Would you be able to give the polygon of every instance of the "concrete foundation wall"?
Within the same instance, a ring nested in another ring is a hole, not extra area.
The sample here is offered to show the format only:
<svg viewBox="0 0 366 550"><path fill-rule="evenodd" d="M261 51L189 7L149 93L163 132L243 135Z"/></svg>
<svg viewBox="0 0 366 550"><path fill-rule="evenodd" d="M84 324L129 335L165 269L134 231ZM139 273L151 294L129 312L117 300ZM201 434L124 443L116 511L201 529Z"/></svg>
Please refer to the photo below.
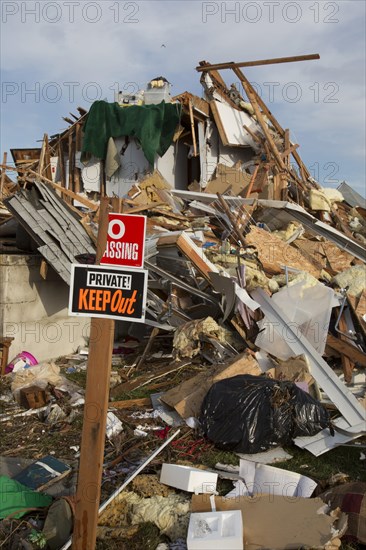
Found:
<svg viewBox="0 0 366 550"><path fill-rule="evenodd" d="M90 318L84 317L68 317L68 306L69 288L49 266L46 281L40 276L41 257L28 255L0 255L0 335L14 338L10 350L10 360L22 351L28 351L40 361L56 358L76 351L79 345L85 346L90 330Z"/></svg>

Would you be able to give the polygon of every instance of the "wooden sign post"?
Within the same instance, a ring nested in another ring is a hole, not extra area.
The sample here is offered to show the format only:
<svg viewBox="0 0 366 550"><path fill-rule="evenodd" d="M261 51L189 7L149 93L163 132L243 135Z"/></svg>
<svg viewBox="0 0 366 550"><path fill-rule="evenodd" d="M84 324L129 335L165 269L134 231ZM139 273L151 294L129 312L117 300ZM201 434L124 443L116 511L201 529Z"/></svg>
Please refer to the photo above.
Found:
<svg viewBox="0 0 366 550"><path fill-rule="evenodd" d="M72 543L73 550L93 550L96 545L96 533L101 490L101 485L104 455L105 438L108 404L114 333L114 320L106 318L92 318L91 325L87 378L79 471L76 498L76 506L74 528ZM97 245L97 263L98 265L106 247L108 219L108 207L109 201L107 197L102 197L100 204L100 215Z"/></svg>

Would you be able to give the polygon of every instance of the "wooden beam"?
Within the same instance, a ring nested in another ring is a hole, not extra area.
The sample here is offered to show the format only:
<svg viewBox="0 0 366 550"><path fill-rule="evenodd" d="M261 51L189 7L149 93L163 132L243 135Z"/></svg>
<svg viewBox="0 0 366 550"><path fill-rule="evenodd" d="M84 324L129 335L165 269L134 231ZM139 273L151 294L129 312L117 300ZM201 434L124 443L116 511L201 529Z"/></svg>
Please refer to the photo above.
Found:
<svg viewBox="0 0 366 550"><path fill-rule="evenodd" d="M39 179L48 183L55 189L59 191L63 194L70 197L75 200L83 204L91 210L95 211L99 208L99 204L95 204L84 197L77 194L69 190L64 188L60 185L55 183L51 180L43 176L41 176L36 172L32 170L28 169L23 169L12 167L7 166L3 164L0 167L0 168L12 171L20 171L24 173L29 173L36 176Z"/></svg>
<svg viewBox="0 0 366 550"><path fill-rule="evenodd" d="M291 145L290 140L290 134L289 129L285 129L284 138L284 154L283 152L284 161L288 169L289 171L290 169L290 154L292 151L294 146ZM299 147L298 146L297 144L295 148Z"/></svg>
<svg viewBox="0 0 366 550"><path fill-rule="evenodd" d="M215 122L218 130L221 141L224 146L229 146L230 144L223 125L216 105L214 100L213 100L209 102L209 103Z"/></svg>
<svg viewBox="0 0 366 550"><path fill-rule="evenodd" d="M48 135L44 134L40 158L38 168L38 174L44 176L50 179L52 178L50 158L49 144L48 139Z"/></svg>
<svg viewBox="0 0 366 550"><path fill-rule="evenodd" d="M51 156L49 142L48 136L49 135L45 134L45 165L43 171L43 173L47 178L52 179L51 160Z"/></svg>
<svg viewBox="0 0 366 550"><path fill-rule="evenodd" d="M193 142L194 156L195 158L197 155L197 144L195 132L195 126L193 112L192 104L192 100L190 98L189 101L189 112L191 127L192 138Z"/></svg>
<svg viewBox="0 0 366 550"><path fill-rule="evenodd" d="M106 425L107 416L114 333L114 321L110 319L93 317L91 321L91 337L89 351L87 374L80 460L76 498L74 529L72 543L73 550L82 550L95 548L103 468ZM97 248L97 263L98 265L105 249L106 244L108 220L108 198L101 198L101 212L98 235Z"/></svg>
<svg viewBox="0 0 366 550"><path fill-rule="evenodd" d="M270 110L268 108L265 103L255 90L242 72L240 70L241 77L247 86L252 92L264 114L266 115L280 135L284 138L285 130L281 126ZM298 165L301 172L303 176L303 187L306 183L306 178L310 177L310 173L306 167L303 163L297 151L293 151L292 154Z"/></svg>
<svg viewBox="0 0 366 550"><path fill-rule="evenodd" d="M65 139L67 138L69 133L73 130L76 125L80 123L83 123L88 113L89 112L85 112L77 121L73 122L72 126L71 126L62 133L58 135L58 139L55 144L54 147L56 147L60 141ZM54 139L56 139L57 135L56 135Z"/></svg>
<svg viewBox="0 0 366 550"><path fill-rule="evenodd" d="M352 361L362 367L366 367L366 354L362 352L359 348L354 345L349 341L345 340L341 340L329 333L327 337L327 345L334 350L347 357Z"/></svg>
<svg viewBox="0 0 366 550"><path fill-rule="evenodd" d="M237 239L241 245L241 246L245 246L246 242L244 234L242 232L238 226L236 222L235 217L227 204L220 193L217 193L218 198L221 205L225 213L228 217L232 225L233 231L235 234Z"/></svg>
<svg viewBox="0 0 366 550"><path fill-rule="evenodd" d="M299 147L299 145L297 144L292 144L282 153L280 153L281 158L283 159L286 165L287 165L287 160L288 162L291 153ZM267 163L269 167L271 167L275 164L274 161L270 161L272 162ZM289 164L288 169L290 169L290 165Z"/></svg>
<svg viewBox="0 0 366 550"><path fill-rule="evenodd" d="M60 170L61 182L61 186L64 188L66 186L65 167L64 157L62 143L60 142L59 141L57 149L58 153Z"/></svg>
<svg viewBox="0 0 366 550"><path fill-rule="evenodd" d="M113 401L109 403L109 407L113 408L114 407L118 409L128 409L133 407L134 406L142 407L143 406L151 407L152 406L151 399L149 398L138 398L134 399L119 401Z"/></svg>
<svg viewBox="0 0 366 550"><path fill-rule="evenodd" d="M68 136L68 159L69 163L68 164L69 168L68 175L68 188L70 191L74 191L74 170L75 162L74 151L74 147L73 132L70 132Z"/></svg>
<svg viewBox="0 0 366 550"><path fill-rule="evenodd" d="M81 151L82 145L82 123L77 123L75 129L75 133L76 147L76 151Z"/></svg>
<svg viewBox="0 0 366 550"><path fill-rule="evenodd" d="M160 329L156 327L154 327L149 337L147 344L143 353L139 359L134 370L136 371L142 366L144 362L146 357L150 351L156 337L159 333Z"/></svg>
<svg viewBox="0 0 366 550"><path fill-rule="evenodd" d="M99 205L92 202L87 199L86 198L64 188L62 186L49 181L48 181L52 186L55 189L59 191L64 195L68 196L75 200L79 202L88 208L93 211L95 211L98 209Z"/></svg>
<svg viewBox="0 0 366 550"><path fill-rule="evenodd" d="M341 231L348 237L354 241L354 237L350 229L349 228L343 221L333 206L331 212L331 214L335 221L336 225L338 225Z"/></svg>
<svg viewBox="0 0 366 550"><path fill-rule="evenodd" d="M296 56L277 58L267 59L252 61L241 62L237 63L233 62L227 62L205 66L200 64L196 69L198 72L202 72L208 69L211 70L215 70L230 69L242 67L247 67L260 66L272 64L276 64L294 62L313 60L317 60L321 58L319 54L310 54L306 55Z"/></svg>
<svg viewBox="0 0 366 550"><path fill-rule="evenodd" d="M1 170L1 180L0 195L1 199L3 197L3 193L5 182L6 170L7 169L3 168ZM7 152L4 152L3 155L3 162L2 166L6 166L7 158Z"/></svg>
<svg viewBox="0 0 366 550"><path fill-rule="evenodd" d="M214 70L210 71L210 78L212 82L212 85L216 92L233 108L238 109L238 108L234 101L230 98L229 94L229 90L228 90L226 85L219 72ZM207 62L203 61L199 64L207 64ZM202 84L202 77L201 82Z"/></svg>
<svg viewBox="0 0 366 550"><path fill-rule="evenodd" d="M68 196L75 200L76 200L83 204L90 209L94 211L98 209L99 205L93 203L87 199L82 196L78 195L75 193L64 188L60 185L55 183L51 180L43 176L41 176L36 172L32 170L23 170L24 172L32 174L36 176L40 179L48 183L55 189L59 191L63 194Z"/></svg>
<svg viewBox="0 0 366 550"><path fill-rule="evenodd" d="M262 136L262 138L260 137L256 134L246 125L243 126L243 127L250 135L253 139L253 140L262 145L263 145L263 141L264 139Z"/></svg>
<svg viewBox="0 0 366 550"><path fill-rule="evenodd" d="M276 200L281 200L281 180L280 175L278 172L273 175L273 199Z"/></svg>
<svg viewBox="0 0 366 550"><path fill-rule="evenodd" d="M125 213L128 214L135 214L139 212L143 212L143 211L152 209L157 208L157 207L166 205L166 203L164 202L152 202L147 204L135 207L130 208L126 208Z"/></svg>
<svg viewBox="0 0 366 550"><path fill-rule="evenodd" d="M254 183L258 173L259 168L259 164L257 164L251 178L246 194L246 198L248 198L250 195L252 191Z"/></svg>
<svg viewBox="0 0 366 550"><path fill-rule="evenodd" d="M55 189L59 191L63 194L70 197L75 200L83 204L91 210L95 211L99 208L99 204L95 204L84 197L77 194L69 190L64 188L60 185L55 183L51 180L43 176L41 176L36 172L32 170L22 169L10 167L6 167L7 169L20 171L20 170L26 173L30 173L36 176L40 179L48 183Z"/></svg>
<svg viewBox="0 0 366 550"><path fill-rule="evenodd" d="M286 171L286 167L282 159L275 143L271 135L267 124L265 121L256 97L251 86L248 86L247 82L243 74L239 69L234 67L233 70L235 74L240 80L251 104L253 108L258 122L261 127L264 134L266 138L272 153L275 158L279 168L282 171Z"/></svg>
<svg viewBox="0 0 366 550"><path fill-rule="evenodd" d="M285 132L277 120L268 108L262 99L257 93L243 74L241 73L242 78L244 79L247 85L252 91L257 100L258 104L264 113L269 119L279 134L283 137ZM292 154L299 167L301 175L301 180L297 175L292 173L291 176L303 190L307 188L307 180L310 176L310 173L302 161L298 153L295 149ZM211 65L204 61L199 64L206 70L210 72L211 78L220 78L220 93L234 108L238 107L229 100L228 91L218 71L211 70L212 65ZM227 90L225 95L223 89Z"/></svg>

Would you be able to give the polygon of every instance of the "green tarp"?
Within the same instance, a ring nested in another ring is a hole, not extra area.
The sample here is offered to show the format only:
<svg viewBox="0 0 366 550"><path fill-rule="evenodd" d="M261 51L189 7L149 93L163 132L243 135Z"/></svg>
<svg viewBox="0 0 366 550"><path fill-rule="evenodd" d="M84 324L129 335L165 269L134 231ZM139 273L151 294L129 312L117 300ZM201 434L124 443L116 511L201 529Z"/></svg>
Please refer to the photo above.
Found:
<svg viewBox="0 0 366 550"><path fill-rule="evenodd" d="M149 105L121 107L116 103L108 103L104 101L97 101L91 106L84 129L84 136L82 150L82 160L86 159L89 153L99 159L106 159L108 141L110 137L115 138L126 136L135 137L140 144L147 160L153 166L156 154L162 157L172 142L173 136L180 119L181 107L180 103L168 103L162 102L156 105Z"/></svg>
<svg viewBox="0 0 366 550"><path fill-rule="evenodd" d="M18 482L6 476L0 476L0 520L10 516L13 518L19 518L26 514L29 509L47 507L52 503L52 497L32 490Z"/></svg>

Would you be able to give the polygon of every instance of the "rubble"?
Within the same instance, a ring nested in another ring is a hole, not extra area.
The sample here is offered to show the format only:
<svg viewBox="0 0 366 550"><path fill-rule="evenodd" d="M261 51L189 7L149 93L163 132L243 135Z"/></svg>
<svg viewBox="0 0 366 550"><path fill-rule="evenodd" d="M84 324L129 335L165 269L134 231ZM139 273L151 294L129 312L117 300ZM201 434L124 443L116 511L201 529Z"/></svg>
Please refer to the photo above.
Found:
<svg viewBox="0 0 366 550"><path fill-rule="evenodd" d="M172 98L165 78L154 78L145 92L134 99L121 95L116 102L96 101L88 112L79 107L79 114L64 118L70 127L55 136L44 135L40 149L12 149L14 166L2 163L0 224L1 270L5 283L0 295L3 310L0 345L2 360L1 425L9 427L16 421L40 423L44 431L72 430L84 399L79 387L67 380L88 375L87 356L74 353L95 337L77 317L78 337L72 338L59 327L76 319L65 315L72 264L95 265L103 255L97 238L105 229L101 204L108 204L109 212L146 216L145 262L149 278L143 324L117 322L112 371L107 379L110 390L107 431L108 454L105 458L102 489L110 492L100 509L99 535L127 536L132 526L151 522L174 543L187 538L189 514L242 511L245 548L336 548L346 528L344 515L323 511L322 501L292 492L290 504L281 493L274 498L239 496L234 501L193 496L193 500L179 493L149 494L146 487L138 494L138 483L126 488L148 466L152 486L157 486L156 465L172 466L171 478L179 471L200 472L195 462L214 445L202 437L202 428L216 420L206 400L217 387L234 384L235 392L228 393L225 420L224 441L232 429L244 438L242 451L253 452L254 421L245 432L240 423L238 387L240 380L258 379L268 397L272 387L291 388L325 413L320 422L301 411L310 425L299 434L287 429L283 440L277 441L271 415L279 416L279 405L273 398L261 422L269 436L258 441L257 450L273 449L278 442L289 445L292 434L296 446L317 456L365 436L364 381L354 381L366 364L366 212L364 200L344 182L337 190L324 188L312 178L288 129L283 129L235 62L215 66L203 61L199 65L204 98L185 92ZM7 306L17 280L28 286L21 310L26 335L34 322L41 320L43 340L50 339L48 324L55 330L65 356L61 370L39 338L33 348L25 341ZM71 546L72 506L55 500L46 531L50 546ZM231 68L243 91L225 83L219 71ZM52 534L58 512L67 515L66 532ZM282 470L263 466L256 469L267 472L264 483L275 481ZM41 362L34 366L18 360L25 348ZM282 398L284 421L294 420L287 400ZM170 428L178 426L183 430L176 442ZM238 489L246 478L241 470L236 481ZM170 479L169 485L183 489L179 479ZM159 437L165 442L149 456L149 447L155 449ZM304 476L289 472L288 479L304 480ZM69 448L79 450L79 441L70 440ZM17 183L7 176L10 171L16 171ZM164 450L165 458L155 459Z"/></svg>

